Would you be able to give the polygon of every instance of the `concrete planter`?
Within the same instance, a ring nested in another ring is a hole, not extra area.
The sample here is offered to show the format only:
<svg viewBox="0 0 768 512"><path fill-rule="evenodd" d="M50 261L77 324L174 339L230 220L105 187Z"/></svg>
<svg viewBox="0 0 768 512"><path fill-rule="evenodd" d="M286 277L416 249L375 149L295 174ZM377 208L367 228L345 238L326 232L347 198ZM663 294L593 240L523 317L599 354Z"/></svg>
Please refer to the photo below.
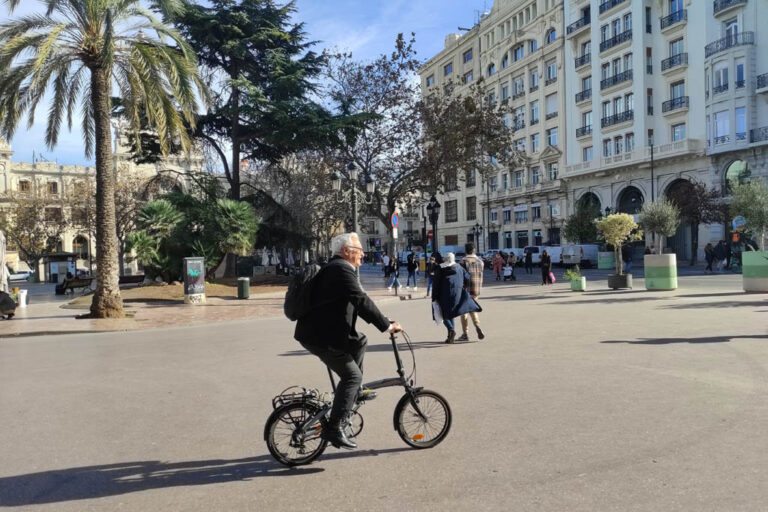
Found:
<svg viewBox="0 0 768 512"><path fill-rule="evenodd" d="M571 290L574 291L579 291L583 292L586 291L586 277L582 277L578 279L574 279L570 281L571 285Z"/></svg>
<svg viewBox="0 0 768 512"><path fill-rule="evenodd" d="M768 251L750 251L742 253L742 268L743 288L745 292L756 293L768 293Z"/></svg>
<svg viewBox="0 0 768 512"><path fill-rule="evenodd" d="M608 276L608 287L613 289L626 288L632 288L633 286L632 274L613 274Z"/></svg>
<svg viewBox="0 0 768 512"><path fill-rule="evenodd" d="M647 290L674 290L678 288L677 277L676 254L649 254L644 256L644 263L645 285Z"/></svg>
<svg viewBox="0 0 768 512"><path fill-rule="evenodd" d="M611 251L612 252L598 252L598 269L602 270L606 270L615 269L616 262L615 261L615 253Z"/></svg>

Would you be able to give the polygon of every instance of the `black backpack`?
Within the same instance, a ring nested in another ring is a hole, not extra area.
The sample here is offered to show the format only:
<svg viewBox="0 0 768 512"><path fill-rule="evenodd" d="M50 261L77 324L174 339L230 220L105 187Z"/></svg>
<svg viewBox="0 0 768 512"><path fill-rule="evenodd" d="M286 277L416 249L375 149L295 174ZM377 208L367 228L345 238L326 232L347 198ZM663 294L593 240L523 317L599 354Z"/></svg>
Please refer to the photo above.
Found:
<svg viewBox="0 0 768 512"><path fill-rule="evenodd" d="M291 279L289 283L285 298L284 307L285 316L291 321L295 321L307 315L311 309L311 294L313 281L321 269L320 265L312 264L303 267L297 271Z"/></svg>

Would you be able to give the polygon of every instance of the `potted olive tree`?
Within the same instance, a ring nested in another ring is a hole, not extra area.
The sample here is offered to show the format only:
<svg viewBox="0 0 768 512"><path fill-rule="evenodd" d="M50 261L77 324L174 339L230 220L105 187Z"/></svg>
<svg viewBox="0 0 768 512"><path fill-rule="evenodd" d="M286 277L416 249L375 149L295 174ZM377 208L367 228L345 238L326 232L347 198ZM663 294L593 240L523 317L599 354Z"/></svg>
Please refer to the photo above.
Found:
<svg viewBox="0 0 768 512"><path fill-rule="evenodd" d="M596 221L597 228L601 232L606 243L613 246L616 265L616 274L610 275L608 281L608 286L613 289L624 288L632 288L632 274L627 274L623 273L623 264L621 254L621 249L624 244L633 240L638 240L642 238L642 233L631 215L623 213L618 213L609 215Z"/></svg>
<svg viewBox="0 0 768 512"><path fill-rule="evenodd" d="M768 230L768 186L761 180L753 180L747 183L735 185L731 196L730 211L733 216L742 216L745 220L745 230L749 232L755 237L759 247L759 251L748 251L742 253L742 265L743 289L747 292L768 292L768 252L765 247L766 237Z"/></svg>
<svg viewBox="0 0 768 512"><path fill-rule="evenodd" d="M639 215L639 224L645 232L655 234L658 238L658 254L645 254L644 259L645 284L647 290L673 290L677 288L676 254L662 254L662 249L664 245L664 238L674 235L680 223L680 210L666 198L662 197L653 202L645 203Z"/></svg>

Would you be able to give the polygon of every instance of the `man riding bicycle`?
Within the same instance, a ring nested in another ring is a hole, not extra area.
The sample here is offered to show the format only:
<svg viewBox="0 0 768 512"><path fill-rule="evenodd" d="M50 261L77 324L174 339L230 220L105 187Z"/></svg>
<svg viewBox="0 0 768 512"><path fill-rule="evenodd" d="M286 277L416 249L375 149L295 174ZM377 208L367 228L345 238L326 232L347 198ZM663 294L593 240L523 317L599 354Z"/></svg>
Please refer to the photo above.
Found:
<svg viewBox="0 0 768 512"><path fill-rule="evenodd" d="M356 444L347 438L344 425L356 401L376 398L373 391L361 389L363 370L363 363L367 342L366 336L357 332L355 327L358 316L377 327L382 332L400 332L402 328L399 323L390 321L381 312L360 286L355 270L362 265L363 249L357 233L346 233L334 237L331 244L334 256L313 280L311 291L311 311L297 321L294 337L307 350L322 360L340 379L336 389L328 426L322 433L323 438L335 446L350 449L357 448Z"/></svg>

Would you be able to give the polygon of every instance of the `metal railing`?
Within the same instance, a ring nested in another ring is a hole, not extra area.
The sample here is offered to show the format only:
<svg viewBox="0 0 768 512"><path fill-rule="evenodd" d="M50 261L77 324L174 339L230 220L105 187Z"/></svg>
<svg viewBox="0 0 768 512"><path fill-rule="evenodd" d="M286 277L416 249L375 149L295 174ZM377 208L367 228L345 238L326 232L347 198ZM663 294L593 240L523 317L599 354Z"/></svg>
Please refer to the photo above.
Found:
<svg viewBox="0 0 768 512"><path fill-rule="evenodd" d="M663 102L662 106L662 110L665 114L667 112L684 108L689 108L689 96L682 96Z"/></svg>
<svg viewBox="0 0 768 512"><path fill-rule="evenodd" d="M585 54L575 58L575 68L577 69L591 62L591 53L587 53Z"/></svg>
<svg viewBox="0 0 768 512"><path fill-rule="evenodd" d="M546 114L546 119L549 120L554 118L558 116L558 112L554 112Z"/></svg>
<svg viewBox="0 0 768 512"><path fill-rule="evenodd" d="M600 43L600 51L602 52L620 44L632 39L632 29L629 29L606 40Z"/></svg>
<svg viewBox="0 0 768 512"><path fill-rule="evenodd" d="M737 80L733 82L736 90L737 89L744 88L746 83L745 84L745 80Z"/></svg>
<svg viewBox="0 0 768 512"><path fill-rule="evenodd" d="M583 127L577 128L576 132L576 136L577 138L592 134L592 125L588 125Z"/></svg>
<svg viewBox="0 0 768 512"><path fill-rule="evenodd" d="M601 14L626 1L628 0L609 0L602 2L599 6L599 13Z"/></svg>
<svg viewBox="0 0 768 512"><path fill-rule="evenodd" d="M591 98L592 94L592 89L590 88L591 89L586 89L580 92L575 95L575 103L579 103L586 100L587 99Z"/></svg>
<svg viewBox="0 0 768 512"><path fill-rule="evenodd" d="M729 85L730 84L726 83L721 85L715 86L713 88L713 94L719 94L725 92L729 89Z"/></svg>
<svg viewBox="0 0 768 512"><path fill-rule="evenodd" d="M520 98L524 96L525 94L525 90L523 90L519 92L513 94L512 99L515 100Z"/></svg>
<svg viewBox="0 0 768 512"><path fill-rule="evenodd" d="M746 4L748 0L714 0L713 8L714 14L718 14L721 11L733 6Z"/></svg>
<svg viewBox="0 0 768 512"><path fill-rule="evenodd" d="M652 115L654 114L653 107L652 105L648 105L647 108L647 115Z"/></svg>
<svg viewBox="0 0 768 512"><path fill-rule="evenodd" d="M736 140L739 141L746 140L747 133L745 132L736 132Z"/></svg>
<svg viewBox="0 0 768 512"><path fill-rule="evenodd" d="M652 64L647 64L646 67L646 73L649 74L653 74L653 68Z"/></svg>
<svg viewBox="0 0 768 512"><path fill-rule="evenodd" d="M512 127L514 131L520 130L525 128L526 124L524 121L518 121L520 122L515 122Z"/></svg>
<svg viewBox="0 0 768 512"><path fill-rule="evenodd" d="M724 136L718 136L714 138L714 145L723 144L730 142L730 138L729 134Z"/></svg>
<svg viewBox="0 0 768 512"><path fill-rule="evenodd" d="M755 142L765 141L768 140L768 125L767 127L763 127L750 130L750 142L754 143Z"/></svg>
<svg viewBox="0 0 768 512"><path fill-rule="evenodd" d="M766 73L761 75L757 76L757 88L759 89L763 88L768 87L768 73Z"/></svg>
<svg viewBox="0 0 768 512"><path fill-rule="evenodd" d="M538 84L530 87L529 92L530 93L536 92L539 88Z"/></svg>
<svg viewBox="0 0 768 512"><path fill-rule="evenodd" d="M611 116L605 117L601 119L601 127L603 128L607 127L628 121L632 121L634 118L634 110L628 110Z"/></svg>
<svg viewBox="0 0 768 512"><path fill-rule="evenodd" d="M667 16L660 18L660 27L662 30L672 25L682 21L687 21L687 9L682 9L672 13Z"/></svg>
<svg viewBox="0 0 768 512"><path fill-rule="evenodd" d="M709 57L715 54L726 50L733 47L744 45L750 45L754 44L754 32L749 31L733 35L729 35L705 46L705 57Z"/></svg>
<svg viewBox="0 0 768 512"><path fill-rule="evenodd" d="M557 81L557 76L553 76L555 77L547 78L545 82L545 86L551 85Z"/></svg>
<svg viewBox="0 0 768 512"><path fill-rule="evenodd" d="M633 70L630 69L607 78L601 81L600 86L601 90L605 89L626 81L632 80L633 76Z"/></svg>
<svg viewBox="0 0 768 512"><path fill-rule="evenodd" d="M578 20L567 27L567 34L570 34L575 31L591 23L590 16L588 13L587 15Z"/></svg>
<svg viewBox="0 0 768 512"><path fill-rule="evenodd" d="M540 119L538 117L534 119L531 119L530 124L530 126L533 126L539 123Z"/></svg>
<svg viewBox="0 0 768 512"><path fill-rule="evenodd" d="M688 64L688 53L679 53L661 61L661 66L662 72L672 68L679 66Z"/></svg>

